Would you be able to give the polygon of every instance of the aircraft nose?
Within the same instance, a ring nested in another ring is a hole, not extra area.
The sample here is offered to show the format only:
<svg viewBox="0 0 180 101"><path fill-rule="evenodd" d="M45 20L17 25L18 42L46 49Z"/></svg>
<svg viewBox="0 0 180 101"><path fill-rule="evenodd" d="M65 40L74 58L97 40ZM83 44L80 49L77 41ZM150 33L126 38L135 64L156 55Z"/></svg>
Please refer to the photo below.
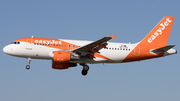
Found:
<svg viewBox="0 0 180 101"><path fill-rule="evenodd" d="M8 54L10 50L11 49L7 46L6 45L3 49L4 53Z"/></svg>
<svg viewBox="0 0 180 101"><path fill-rule="evenodd" d="M7 46L6 45L3 49L3 52L6 53L8 52Z"/></svg>

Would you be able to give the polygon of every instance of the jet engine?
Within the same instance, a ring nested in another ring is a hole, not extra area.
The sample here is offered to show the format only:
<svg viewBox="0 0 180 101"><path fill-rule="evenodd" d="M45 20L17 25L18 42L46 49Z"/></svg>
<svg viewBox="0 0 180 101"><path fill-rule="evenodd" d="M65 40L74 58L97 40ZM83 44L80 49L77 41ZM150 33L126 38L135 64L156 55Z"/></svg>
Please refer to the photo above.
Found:
<svg viewBox="0 0 180 101"><path fill-rule="evenodd" d="M79 60L80 56L78 54L70 52L58 51L54 51L54 55L52 63L52 68L55 69L68 69L70 67L76 67L77 65L77 63L70 63L70 61L77 60Z"/></svg>

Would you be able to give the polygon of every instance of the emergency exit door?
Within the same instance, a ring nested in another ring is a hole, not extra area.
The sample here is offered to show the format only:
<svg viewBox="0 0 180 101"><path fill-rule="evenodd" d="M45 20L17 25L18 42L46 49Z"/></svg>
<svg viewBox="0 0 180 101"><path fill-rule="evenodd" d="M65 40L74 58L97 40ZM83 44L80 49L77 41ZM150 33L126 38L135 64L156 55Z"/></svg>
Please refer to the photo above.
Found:
<svg viewBox="0 0 180 101"><path fill-rule="evenodd" d="M134 56L139 56L140 54L140 47L141 46L137 45L134 50Z"/></svg>

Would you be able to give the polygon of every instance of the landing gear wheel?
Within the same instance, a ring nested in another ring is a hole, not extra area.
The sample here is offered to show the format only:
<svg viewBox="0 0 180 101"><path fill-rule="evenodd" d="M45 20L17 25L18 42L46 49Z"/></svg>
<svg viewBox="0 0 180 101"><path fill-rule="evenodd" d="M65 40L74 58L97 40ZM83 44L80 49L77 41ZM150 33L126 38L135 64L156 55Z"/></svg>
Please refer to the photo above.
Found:
<svg viewBox="0 0 180 101"><path fill-rule="evenodd" d="M30 69L30 65L27 65L26 68L28 71Z"/></svg>
<svg viewBox="0 0 180 101"><path fill-rule="evenodd" d="M89 68L89 66L88 65L84 65L83 68L82 72L81 72L83 76L87 75Z"/></svg>
<svg viewBox="0 0 180 101"><path fill-rule="evenodd" d="M83 76L87 75L88 71L86 70L82 70L82 74Z"/></svg>

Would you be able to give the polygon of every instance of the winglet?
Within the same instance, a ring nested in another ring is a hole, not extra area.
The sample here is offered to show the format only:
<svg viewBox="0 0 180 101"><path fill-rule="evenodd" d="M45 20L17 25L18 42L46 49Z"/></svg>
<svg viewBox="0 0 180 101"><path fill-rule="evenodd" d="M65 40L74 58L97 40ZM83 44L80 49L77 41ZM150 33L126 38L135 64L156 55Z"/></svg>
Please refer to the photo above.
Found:
<svg viewBox="0 0 180 101"><path fill-rule="evenodd" d="M113 38L111 39L115 39L115 36L118 34L115 34L109 37Z"/></svg>

